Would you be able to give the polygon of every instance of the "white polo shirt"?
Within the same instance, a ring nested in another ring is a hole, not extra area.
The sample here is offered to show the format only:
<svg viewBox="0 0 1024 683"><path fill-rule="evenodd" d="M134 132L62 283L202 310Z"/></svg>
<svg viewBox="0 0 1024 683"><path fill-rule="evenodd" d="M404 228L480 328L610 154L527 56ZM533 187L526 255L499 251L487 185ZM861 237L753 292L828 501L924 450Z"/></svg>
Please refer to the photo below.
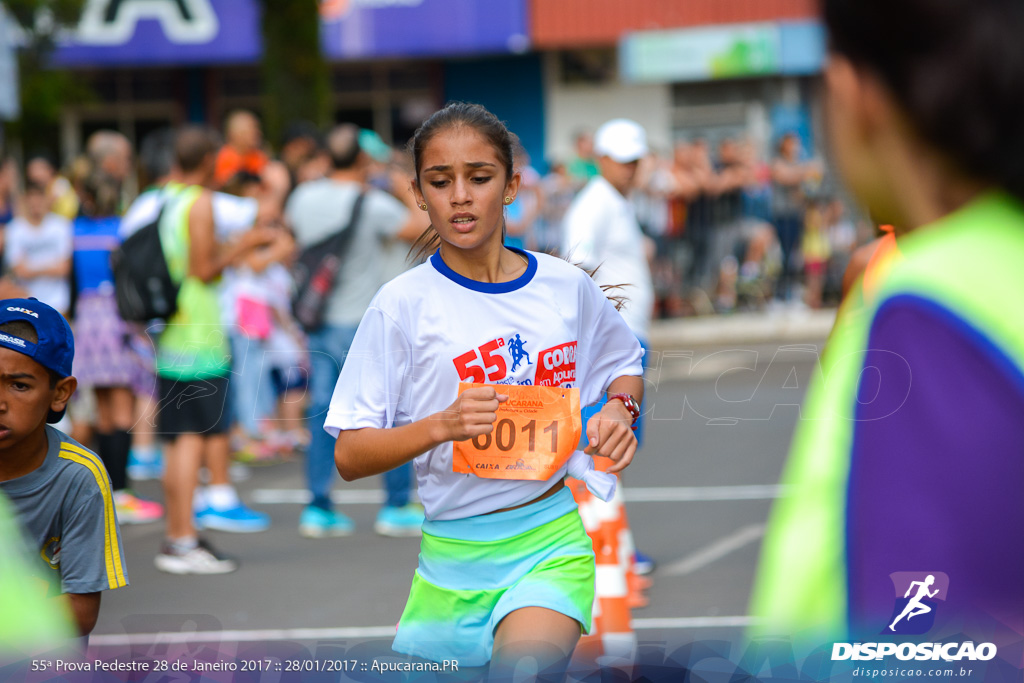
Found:
<svg viewBox="0 0 1024 683"><path fill-rule="evenodd" d="M566 214L563 225L563 253L570 261L590 270L598 268L593 280L602 285L623 285L620 293L629 300L620 311L627 324L638 338L648 341L654 300L654 293L650 270L645 251L645 240L631 204L603 177L595 176L576 196Z"/></svg>

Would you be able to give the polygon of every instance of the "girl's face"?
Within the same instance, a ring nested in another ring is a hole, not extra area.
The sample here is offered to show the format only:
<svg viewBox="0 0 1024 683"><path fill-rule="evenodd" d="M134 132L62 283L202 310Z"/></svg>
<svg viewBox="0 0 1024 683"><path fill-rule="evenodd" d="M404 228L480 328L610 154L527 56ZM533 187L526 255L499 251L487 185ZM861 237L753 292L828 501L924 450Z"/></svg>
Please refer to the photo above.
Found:
<svg viewBox="0 0 1024 683"><path fill-rule="evenodd" d="M505 196L514 199L519 186L520 176L517 172L507 179L505 168L494 147L482 136L471 128L463 127L441 131L426 144L420 160L419 182L412 185L418 204L425 204L432 224L443 242L463 250L471 250L502 242L503 210Z"/></svg>

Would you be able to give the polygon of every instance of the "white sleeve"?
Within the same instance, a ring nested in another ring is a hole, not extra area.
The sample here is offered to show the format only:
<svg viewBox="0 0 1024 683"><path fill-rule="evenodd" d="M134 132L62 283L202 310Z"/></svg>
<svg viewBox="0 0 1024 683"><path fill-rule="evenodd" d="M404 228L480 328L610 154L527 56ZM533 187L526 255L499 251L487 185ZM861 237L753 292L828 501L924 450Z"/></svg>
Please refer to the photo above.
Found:
<svg viewBox="0 0 1024 683"><path fill-rule="evenodd" d="M368 428L385 428L391 426L395 419L411 357L411 347L404 333L390 316L371 304L360 323L336 385L323 429L336 438L341 430Z"/></svg>
<svg viewBox="0 0 1024 683"><path fill-rule="evenodd" d="M259 205L257 199L246 197L238 197L220 192L214 192L212 196L212 207L218 240L225 241L229 240L237 234L249 229L254 223L258 215Z"/></svg>
<svg viewBox="0 0 1024 683"><path fill-rule="evenodd" d="M379 190L371 190L366 195L363 208L363 217L370 219L375 230L379 237L386 239L394 238L408 220L409 212L403 203L391 195Z"/></svg>
<svg viewBox="0 0 1024 683"><path fill-rule="evenodd" d="M621 376L643 376L643 350L637 338L627 325L622 316L598 285L585 273L580 279L580 293L581 311L578 335L582 347L577 359L580 376L581 404L585 406L594 404L600 399L612 381Z"/></svg>

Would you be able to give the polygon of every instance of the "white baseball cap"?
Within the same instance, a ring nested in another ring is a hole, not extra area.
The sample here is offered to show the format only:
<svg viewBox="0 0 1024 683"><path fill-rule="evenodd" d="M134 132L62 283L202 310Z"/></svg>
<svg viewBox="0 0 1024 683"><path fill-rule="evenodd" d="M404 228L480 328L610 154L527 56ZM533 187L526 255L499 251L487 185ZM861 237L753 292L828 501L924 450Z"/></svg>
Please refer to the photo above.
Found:
<svg viewBox="0 0 1024 683"><path fill-rule="evenodd" d="M645 130L637 122L627 119L613 119L603 124L596 132L594 136L594 151L596 156L608 156L614 161L621 163L629 163L640 159L647 155L648 149Z"/></svg>

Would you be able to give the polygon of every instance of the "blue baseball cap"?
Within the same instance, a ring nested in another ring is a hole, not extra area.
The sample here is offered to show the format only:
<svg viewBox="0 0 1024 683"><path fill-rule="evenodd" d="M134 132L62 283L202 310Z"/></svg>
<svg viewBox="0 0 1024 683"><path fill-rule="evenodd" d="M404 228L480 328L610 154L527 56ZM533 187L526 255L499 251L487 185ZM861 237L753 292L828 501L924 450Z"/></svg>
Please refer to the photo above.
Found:
<svg viewBox="0 0 1024 683"><path fill-rule="evenodd" d="M64 317L50 306L33 298L27 299L7 299L0 301L0 325L16 321L23 321L31 325L36 332L38 341L34 343L7 332L0 332L0 345L28 356L47 369L52 371L62 378L71 376L74 353L74 339L70 326ZM63 416L67 408L59 413L51 411L47 421L51 423L58 422Z"/></svg>

